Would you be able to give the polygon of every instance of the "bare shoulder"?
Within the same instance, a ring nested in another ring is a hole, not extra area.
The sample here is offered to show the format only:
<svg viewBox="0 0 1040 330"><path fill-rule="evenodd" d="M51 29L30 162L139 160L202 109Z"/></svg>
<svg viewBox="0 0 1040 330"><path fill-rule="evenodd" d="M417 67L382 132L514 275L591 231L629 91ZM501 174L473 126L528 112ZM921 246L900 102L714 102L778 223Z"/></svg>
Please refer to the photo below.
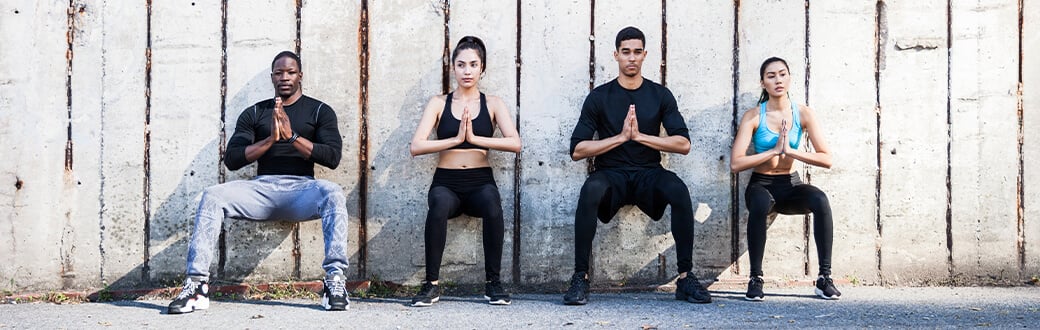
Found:
<svg viewBox="0 0 1040 330"><path fill-rule="evenodd" d="M486 97L489 108L495 109L497 110L502 109L506 109L506 105L503 99L497 96L493 95L486 95Z"/></svg>
<svg viewBox="0 0 1040 330"><path fill-rule="evenodd" d="M812 120L815 116L815 113L813 109L807 105L803 104L798 104L799 115L803 118L808 120Z"/></svg>
<svg viewBox="0 0 1040 330"><path fill-rule="evenodd" d="M760 112L758 107L753 107L744 111L741 118L741 124L751 121L757 122L759 118Z"/></svg>

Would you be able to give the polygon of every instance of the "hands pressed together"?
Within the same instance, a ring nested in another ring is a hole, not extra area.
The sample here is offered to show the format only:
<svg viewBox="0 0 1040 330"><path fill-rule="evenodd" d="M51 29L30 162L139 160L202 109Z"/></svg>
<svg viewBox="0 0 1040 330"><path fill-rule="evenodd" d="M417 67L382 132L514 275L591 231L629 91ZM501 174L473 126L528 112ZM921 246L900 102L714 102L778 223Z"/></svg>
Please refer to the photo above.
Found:
<svg viewBox="0 0 1040 330"><path fill-rule="evenodd" d="M464 142L468 142L473 143L476 136L472 128L472 119L468 107L465 107L459 125L458 133L453 140L456 144L460 144Z"/></svg>
<svg viewBox="0 0 1040 330"><path fill-rule="evenodd" d="M281 97L275 97L274 100L275 104L272 116L273 126L271 137L276 141L292 141L295 134L292 129L291 123L287 115L284 110Z"/></svg>
<svg viewBox="0 0 1040 330"><path fill-rule="evenodd" d="M788 143L787 139L788 137L788 127L786 119L782 121L778 139L776 144L772 150L774 153L782 159L786 157L786 150Z"/></svg>
<svg viewBox="0 0 1040 330"><path fill-rule="evenodd" d="M622 131L619 135L623 142L637 139L640 133L639 128L638 121L635 110L635 105L631 104L623 125Z"/></svg>

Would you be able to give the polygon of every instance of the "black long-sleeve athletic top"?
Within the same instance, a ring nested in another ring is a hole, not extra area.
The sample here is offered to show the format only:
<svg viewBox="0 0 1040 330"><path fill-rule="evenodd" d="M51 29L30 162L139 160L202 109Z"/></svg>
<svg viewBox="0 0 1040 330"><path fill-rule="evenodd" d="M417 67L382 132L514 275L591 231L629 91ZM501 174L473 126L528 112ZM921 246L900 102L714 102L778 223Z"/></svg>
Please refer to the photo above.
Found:
<svg viewBox="0 0 1040 330"><path fill-rule="evenodd" d="M570 149L572 155L578 142L593 139L596 133L601 139L621 134L630 104L635 104L639 131L645 134L659 135L662 125L669 136L680 135L689 140L689 132L683 117L678 109L676 100L673 95L666 87L644 78L640 87L634 90L624 89L616 79L594 88L586 98L579 119L571 136ZM630 140L594 158L594 168L649 167L660 167L661 152L632 140Z"/></svg>
<svg viewBox="0 0 1040 330"><path fill-rule="evenodd" d="M303 95L294 103L283 108L291 123L293 132L314 143L310 158L306 158L290 144L277 142L258 159L257 175L287 175L314 176L314 163L333 169L337 167L341 159L342 149L342 138L339 132L336 115L331 107L318 100ZM247 146L271 136L272 130L273 98L259 102L244 110L238 119L234 134L228 141L224 163L226 167L233 171L241 168L251 163L246 160L245 151Z"/></svg>

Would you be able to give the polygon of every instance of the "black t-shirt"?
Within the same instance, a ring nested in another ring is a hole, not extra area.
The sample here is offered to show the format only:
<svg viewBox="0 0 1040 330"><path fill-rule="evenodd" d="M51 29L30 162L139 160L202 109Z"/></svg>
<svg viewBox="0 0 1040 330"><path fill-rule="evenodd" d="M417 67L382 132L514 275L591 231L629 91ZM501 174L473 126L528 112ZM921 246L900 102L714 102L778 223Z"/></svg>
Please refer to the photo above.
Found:
<svg viewBox="0 0 1040 330"><path fill-rule="evenodd" d="M315 163L334 169L339 165L342 151L342 138L339 132L336 115L331 107L318 100L303 95L294 103L283 108L291 123L293 132L314 143L310 158L306 159L289 143L276 143L258 159L257 175L288 175L313 176ZM227 145L225 164L229 170L237 170L249 164L245 156L245 150L247 146L271 136L272 128L273 98L259 102L244 110L238 119L235 130Z"/></svg>
<svg viewBox="0 0 1040 330"><path fill-rule="evenodd" d="M630 104L635 104L639 131L645 134L659 135L662 125L669 136L680 135L689 140L689 133L683 117L679 111L673 94L663 86L644 78L640 87L634 90L625 89L615 79L597 87L586 97L579 119L572 134L570 148L572 155L576 146L579 142L593 139L595 133L600 139L614 136L621 133ZM594 158L594 168L660 167L661 152L634 141L628 141Z"/></svg>

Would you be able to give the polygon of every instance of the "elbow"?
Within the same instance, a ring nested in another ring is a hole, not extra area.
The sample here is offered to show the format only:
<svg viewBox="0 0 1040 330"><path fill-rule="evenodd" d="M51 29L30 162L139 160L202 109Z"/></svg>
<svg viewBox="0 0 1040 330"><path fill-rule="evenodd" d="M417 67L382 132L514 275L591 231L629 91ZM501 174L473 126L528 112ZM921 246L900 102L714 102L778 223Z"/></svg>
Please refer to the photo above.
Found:
<svg viewBox="0 0 1040 330"><path fill-rule="evenodd" d="M576 152L572 153L571 152L571 157L572 161L577 161L581 160L585 158L583 155L580 155Z"/></svg>
<svg viewBox="0 0 1040 330"><path fill-rule="evenodd" d="M409 148L409 152L411 157L415 157L419 155L419 152L414 144L411 144Z"/></svg>
<svg viewBox="0 0 1040 330"><path fill-rule="evenodd" d="M514 153L519 153L522 149L522 143L520 139L518 138L517 137L516 142L513 147L510 151Z"/></svg>
<svg viewBox="0 0 1040 330"><path fill-rule="evenodd" d="M731 163L729 167L730 167L730 171L735 174L741 172L743 169L732 163Z"/></svg>

